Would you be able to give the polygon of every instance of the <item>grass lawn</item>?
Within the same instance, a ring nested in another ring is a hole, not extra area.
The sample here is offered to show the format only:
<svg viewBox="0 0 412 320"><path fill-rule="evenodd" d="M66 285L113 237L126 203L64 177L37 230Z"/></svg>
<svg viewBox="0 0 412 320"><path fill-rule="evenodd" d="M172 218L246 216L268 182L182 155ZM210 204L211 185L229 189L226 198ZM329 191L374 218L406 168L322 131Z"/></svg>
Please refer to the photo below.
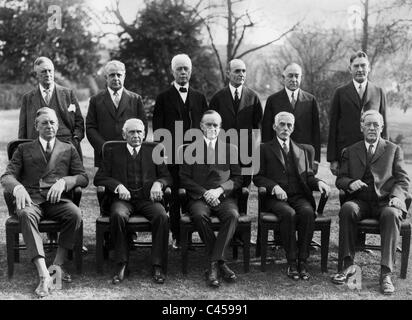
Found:
<svg viewBox="0 0 412 320"><path fill-rule="evenodd" d="M254 257L255 249L252 245L251 260L251 270L248 274L243 273L241 252L237 261L233 261L229 252L229 264L238 274L238 281L232 285L224 283L217 291L206 286L203 273L207 265L204 248L199 248L189 254L189 275L183 276L180 270L181 265L180 252L169 250L169 264L166 284L160 286L153 283L150 276L150 250L144 248L132 251L130 264L131 274L121 285L113 286L110 282L112 266L112 259L105 263L103 275L95 273L95 221L98 215L98 206L94 187L91 183L83 192L81 204L84 221L84 242L90 251L84 257L82 275L75 275L73 266L69 265L68 269L73 272L74 281L70 284L63 284L63 290L53 292L47 299L97 299L101 300L112 299L131 299L148 300L157 299L174 300L255 299L259 300L328 299L342 300L379 299L396 299L407 300L412 299L411 260L409 264L407 279L403 280L399 279L400 254L397 255L397 269L394 281L397 291L392 297L386 297L379 293L378 281L380 253L375 251L371 253L359 252L356 257L356 262L362 267L362 291L352 291L346 286L336 286L330 282L330 276L337 270L337 247L338 223L337 216L339 208L337 189L333 188L333 193L325 207L325 214L332 217L332 224L328 264L329 272L323 274L320 270L320 251L314 251L309 259L311 278L308 282L300 281L296 282L286 277L286 264L283 249L268 249L269 262L266 273L260 272L260 260ZM28 260L24 250L21 254L21 263L15 265L15 275L10 281L7 276L7 267L4 223L8 215L3 197L0 197L0 268L0 299L36 299L33 292L37 284L35 268ZM0 172L3 173L7 163L6 143L17 136L18 110L0 112L2 123L0 130ZM249 204L249 213L253 220L252 240L256 238L257 207L256 189L252 188L251 200ZM84 163L91 180L94 176L92 149L85 138L83 148L85 156ZM330 174L323 150L319 176L331 185L334 185L334 177ZM400 123L396 125L397 131L404 127L406 140L412 137L408 123L402 115ZM380 237L370 235L367 241L378 242ZM407 169L412 177L412 163L408 160ZM47 258L48 265L52 260L55 253L49 253ZM397 117L390 117L392 124ZM320 237L315 232L315 240Z"/></svg>

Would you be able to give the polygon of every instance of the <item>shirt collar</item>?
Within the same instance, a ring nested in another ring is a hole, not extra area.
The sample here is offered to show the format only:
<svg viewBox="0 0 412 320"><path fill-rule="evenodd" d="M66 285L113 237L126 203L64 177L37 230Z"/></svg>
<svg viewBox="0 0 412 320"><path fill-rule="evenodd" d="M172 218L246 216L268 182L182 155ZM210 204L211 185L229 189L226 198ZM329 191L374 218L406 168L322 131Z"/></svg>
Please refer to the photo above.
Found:
<svg viewBox="0 0 412 320"><path fill-rule="evenodd" d="M240 86L236 88L229 83L229 88L231 92L231 94L234 100L235 95L235 91L237 88L239 100L241 97L243 86L244 85L240 85Z"/></svg>
<svg viewBox="0 0 412 320"><path fill-rule="evenodd" d="M47 145L47 141L39 136L39 141L44 151L45 150L46 150ZM56 138L54 138L49 141L50 142L50 146L51 150L53 150L55 143Z"/></svg>
<svg viewBox="0 0 412 320"><path fill-rule="evenodd" d="M114 90L113 90L109 87L107 87L112 98L113 96L114 98ZM124 87L121 88L115 92L118 92L120 97L122 96L122 94Z"/></svg>
<svg viewBox="0 0 412 320"><path fill-rule="evenodd" d="M379 140L378 138L373 144L372 142L373 148L372 147L372 152L373 154L376 150ZM367 151L369 148L370 143L369 143L365 140L364 139L365 146Z"/></svg>
<svg viewBox="0 0 412 320"><path fill-rule="evenodd" d="M212 146L214 150L215 149L215 145L216 145L217 138L216 138L212 140L209 139L204 136L203 137L204 139L207 146L208 146L210 142L212 142Z"/></svg>
<svg viewBox="0 0 412 320"><path fill-rule="evenodd" d="M290 102L292 99L292 92L294 92L294 97L295 101L297 101L299 93L300 88L298 88L294 91L289 90L286 86L285 89L288 96Z"/></svg>
<svg viewBox="0 0 412 320"><path fill-rule="evenodd" d="M177 90L180 94L187 94L189 87L189 82L188 82L183 86L179 85L175 80L173 83L173 84ZM181 92L178 90L182 87L187 89L187 92Z"/></svg>
<svg viewBox="0 0 412 320"><path fill-rule="evenodd" d="M127 148L131 156L132 154L133 156L133 147L127 143ZM141 146L142 145L135 147L137 153L139 153Z"/></svg>
<svg viewBox="0 0 412 320"><path fill-rule="evenodd" d="M366 86L367 86L368 80L363 81L365 82L360 83L356 81L353 78L353 83L355 87L356 90L359 91L359 85L361 85L363 91L365 90Z"/></svg>
<svg viewBox="0 0 412 320"><path fill-rule="evenodd" d="M280 139L277 135L276 137L281 147L283 147L283 143L287 143L286 144L289 148L290 139L291 138L289 138L285 140Z"/></svg>
<svg viewBox="0 0 412 320"><path fill-rule="evenodd" d="M39 82L40 93L41 91L42 96L45 96L45 92L44 91L48 89L44 88ZM50 92L53 93L54 89L54 85L55 87L54 83L52 83L49 88Z"/></svg>

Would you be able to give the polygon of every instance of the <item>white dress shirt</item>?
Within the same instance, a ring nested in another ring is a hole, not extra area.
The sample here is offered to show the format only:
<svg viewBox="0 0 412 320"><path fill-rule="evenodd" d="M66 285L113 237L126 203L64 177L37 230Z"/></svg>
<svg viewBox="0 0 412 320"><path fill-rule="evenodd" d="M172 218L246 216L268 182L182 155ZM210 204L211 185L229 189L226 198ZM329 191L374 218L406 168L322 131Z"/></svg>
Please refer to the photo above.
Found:
<svg viewBox="0 0 412 320"><path fill-rule="evenodd" d="M115 106L117 107L115 102L114 91L115 90L113 90L109 87L108 86L108 90L110 94L112 100ZM119 96L119 102L122 96L123 90L124 88L123 87L116 91L116 92Z"/></svg>
<svg viewBox="0 0 412 320"><path fill-rule="evenodd" d="M189 83L187 83L183 86L180 85L174 81L173 84L177 90L181 97L183 102L185 103L187 98L189 86ZM181 92L179 89L182 88L186 88L186 92Z"/></svg>
<svg viewBox="0 0 412 320"><path fill-rule="evenodd" d="M237 88L238 94L239 101L241 99L242 91L242 87L244 86L240 85L240 86L236 88L229 83L229 89L230 89L233 100L235 100L235 91Z"/></svg>
<svg viewBox="0 0 412 320"><path fill-rule="evenodd" d="M368 81L366 80L362 83L360 83L356 81L353 78L353 83L357 92L359 96L360 86L362 90L362 95L364 94L367 86Z"/></svg>
<svg viewBox="0 0 412 320"><path fill-rule="evenodd" d="M300 89L298 88L294 91L289 90L289 89L285 87L286 92L288 96L290 103L292 103L292 93L293 91L294 97L295 103L298 99L299 91Z"/></svg>
<svg viewBox="0 0 412 320"><path fill-rule="evenodd" d="M376 150L379 140L376 140L375 142L371 144L365 141L364 141L366 149L366 150L368 153L369 145L372 145L372 156L376 151Z"/></svg>
<svg viewBox="0 0 412 320"><path fill-rule="evenodd" d="M40 83L39 85L40 91L43 98L43 99L46 103L47 104L46 98L46 94L45 90L50 90L50 99L51 99L54 89L55 86L53 82L48 89L44 88Z"/></svg>

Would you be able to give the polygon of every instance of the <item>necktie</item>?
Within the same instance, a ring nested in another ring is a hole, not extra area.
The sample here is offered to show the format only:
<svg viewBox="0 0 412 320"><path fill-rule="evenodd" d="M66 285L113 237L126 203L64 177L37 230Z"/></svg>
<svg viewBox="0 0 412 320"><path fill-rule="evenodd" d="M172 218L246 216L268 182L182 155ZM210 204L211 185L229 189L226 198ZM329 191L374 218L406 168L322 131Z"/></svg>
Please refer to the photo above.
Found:
<svg viewBox="0 0 412 320"><path fill-rule="evenodd" d="M46 158L47 162L50 160L51 155L52 151L51 148L50 143L51 142L47 141L45 153Z"/></svg>
<svg viewBox="0 0 412 320"><path fill-rule="evenodd" d="M361 84L359 84L358 93L361 100L363 97L364 92Z"/></svg>
<svg viewBox="0 0 412 320"><path fill-rule="evenodd" d="M45 89L44 92L45 94L44 99L47 105L49 105L51 98L51 93L50 89Z"/></svg>
<svg viewBox="0 0 412 320"><path fill-rule="evenodd" d="M132 157L134 159L136 159L138 154L137 153L136 148L133 148L133 152Z"/></svg>
<svg viewBox="0 0 412 320"><path fill-rule="evenodd" d="M239 112L238 111L239 106L240 102L239 96L237 88L236 87L234 94L234 105L235 113Z"/></svg>
<svg viewBox="0 0 412 320"><path fill-rule="evenodd" d="M282 145L284 152L285 150L285 152L287 155L289 150L287 145L284 141Z"/></svg>
<svg viewBox="0 0 412 320"><path fill-rule="evenodd" d="M181 87L180 86L179 91L185 93L187 92L187 88L183 87Z"/></svg>
<svg viewBox="0 0 412 320"><path fill-rule="evenodd" d="M294 110L296 102L294 95L294 91L292 91L291 100L291 105Z"/></svg>
<svg viewBox="0 0 412 320"><path fill-rule="evenodd" d="M210 141L207 148L207 164L214 164L215 162L215 157L213 145L211 141Z"/></svg>
<svg viewBox="0 0 412 320"><path fill-rule="evenodd" d="M370 163L373 157L373 145L371 144L370 143L368 148L367 155L367 162Z"/></svg>
<svg viewBox="0 0 412 320"><path fill-rule="evenodd" d="M116 108L118 108L118 107L120 100L120 95L118 91L115 91L113 95L114 97L114 103Z"/></svg>

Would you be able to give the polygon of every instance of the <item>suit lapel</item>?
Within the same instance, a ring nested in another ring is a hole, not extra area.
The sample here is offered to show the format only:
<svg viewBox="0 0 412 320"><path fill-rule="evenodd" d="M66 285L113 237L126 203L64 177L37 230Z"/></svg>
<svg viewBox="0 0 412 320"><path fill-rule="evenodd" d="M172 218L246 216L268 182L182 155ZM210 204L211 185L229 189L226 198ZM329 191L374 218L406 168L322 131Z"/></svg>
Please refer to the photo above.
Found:
<svg viewBox="0 0 412 320"><path fill-rule="evenodd" d="M43 171L47 164L47 160L46 159L41 145L39 140L37 139L36 139L34 144L32 144L31 150L30 154L32 158L34 163Z"/></svg>
<svg viewBox="0 0 412 320"><path fill-rule="evenodd" d="M275 136L271 143L271 149L274 153L276 157L277 157L284 167L286 167L285 164L285 160L282 153L280 149L280 146L277 140L276 136Z"/></svg>
<svg viewBox="0 0 412 320"><path fill-rule="evenodd" d="M42 104L41 99L43 99L40 90L39 86L38 85L36 90L33 90L31 98L31 106L34 106L34 114L36 114L37 110L41 108Z"/></svg>
<svg viewBox="0 0 412 320"><path fill-rule="evenodd" d="M363 99L363 105L366 105L374 94L373 92L375 88L375 86L368 81L367 84L365 93Z"/></svg>
<svg viewBox="0 0 412 320"><path fill-rule="evenodd" d="M61 87L56 84L55 85L55 90L57 105L57 109L59 110L61 117L62 121L64 122L67 127L67 128L72 129L74 125L71 120L69 116L67 108L65 107L63 102L64 100L63 91Z"/></svg>
<svg viewBox="0 0 412 320"><path fill-rule="evenodd" d="M109 112L113 119L116 119L114 103L113 102L109 91L106 87L106 91L103 99L104 103L104 104L106 108Z"/></svg>
<svg viewBox="0 0 412 320"><path fill-rule="evenodd" d="M363 166L366 166L366 148L364 143L362 139L362 141L356 145L356 153L358 156Z"/></svg>
<svg viewBox="0 0 412 320"><path fill-rule="evenodd" d="M376 148L376 150L372 158L371 163L373 163L377 161L384 153L386 148L386 141L380 138Z"/></svg>
<svg viewBox="0 0 412 320"><path fill-rule="evenodd" d="M123 90L121 98L119 102L117 113L117 116L120 117L122 113L126 110L128 105L129 105L130 100L130 96L126 89L124 87Z"/></svg>
<svg viewBox="0 0 412 320"><path fill-rule="evenodd" d="M181 118L182 118L182 114L180 108L180 104L183 104L183 101L179 93L174 85L172 85L169 90L170 95L171 97L170 101L174 106L180 117ZM190 96L192 95L189 88L188 92L187 99L189 99L188 103L190 103Z"/></svg>
<svg viewBox="0 0 412 320"><path fill-rule="evenodd" d="M288 110L287 111L293 114L294 113L294 109L293 109L291 104L287 93L285 87L282 91L280 98L280 105L282 106L286 106ZM295 107L295 109L297 105L297 101Z"/></svg>
<svg viewBox="0 0 412 320"><path fill-rule="evenodd" d="M236 116L233 104L235 104L234 103L231 92L229 86L227 86L224 93L223 97L224 101L223 102L227 107L233 115L234 116ZM242 94L241 101L243 97L243 92ZM240 111L240 103L239 106L239 110L237 111Z"/></svg>
<svg viewBox="0 0 412 320"><path fill-rule="evenodd" d="M346 90L348 94L348 96L356 106L360 109L361 109L360 101L358 93L353 83L353 81L352 81L346 86Z"/></svg>
<svg viewBox="0 0 412 320"><path fill-rule="evenodd" d="M56 167L56 164L58 160L59 154L64 150L64 146L62 142L60 142L56 137L55 143L50 159L42 176L44 177L45 176L52 170ZM40 147L41 149L41 144Z"/></svg>
<svg viewBox="0 0 412 320"><path fill-rule="evenodd" d="M294 160L299 176L300 178L302 174L302 173L306 172L306 166L304 150L303 150L299 147L291 140L290 139L291 151L292 151L294 156Z"/></svg>
<svg viewBox="0 0 412 320"><path fill-rule="evenodd" d="M243 85L242 92L239 105L238 113L245 107L246 101L246 97L249 93L248 92L248 88L244 86ZM233 107L232 108L233 110Z"/></svg>

